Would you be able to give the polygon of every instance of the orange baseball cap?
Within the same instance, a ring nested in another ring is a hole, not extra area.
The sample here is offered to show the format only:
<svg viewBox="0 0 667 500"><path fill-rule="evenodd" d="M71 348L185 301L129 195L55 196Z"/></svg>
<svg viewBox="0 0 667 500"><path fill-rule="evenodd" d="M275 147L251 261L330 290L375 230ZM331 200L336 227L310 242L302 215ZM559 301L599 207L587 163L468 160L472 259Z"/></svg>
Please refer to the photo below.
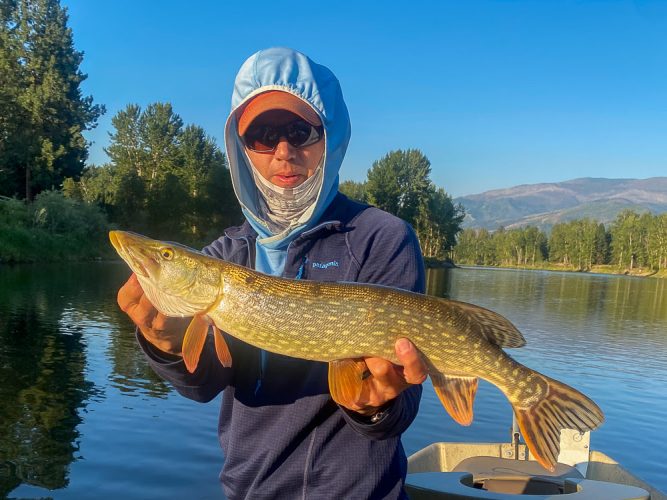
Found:
<svg viewBox="0 0 667 500"><path fill-rule="evenodd" d="M266 111L281 109L288 111L297 115L312 125L318 126L321 125L321 120L316 112L310 105L300 98L288 92L272 90L262 93L253 98L243 109L238 120L238 131L239 135L243 135L253 120Z"/></svg>

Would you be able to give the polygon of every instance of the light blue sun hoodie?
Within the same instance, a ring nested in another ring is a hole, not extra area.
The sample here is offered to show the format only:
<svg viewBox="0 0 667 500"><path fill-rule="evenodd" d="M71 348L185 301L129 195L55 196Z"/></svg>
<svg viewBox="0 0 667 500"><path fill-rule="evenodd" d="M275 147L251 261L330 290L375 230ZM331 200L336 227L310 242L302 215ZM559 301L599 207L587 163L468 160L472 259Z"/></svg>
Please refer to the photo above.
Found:
<svg viewBox="0 0 667 500"><path fill-rule="evenodd" d="M256 53L246 60L237 74L232 99L232 108L225 126L225 143L233 186L245 217L257 233L255 270L276 276L282 275L290 242L305 231L314 227L337 193L339 181L339 170L349 142L351 130L349 116L338 80L329 69L310 60L307 56L289 48L270 48ZM318 114L324 127L325 150L322 166L322 183L315 202L300 218L298 224L278 234L273 234L260 214L257 190L246 152L237 131L237 110L258 94L273 90L288 92L300 98L310 105Z"/></svg>

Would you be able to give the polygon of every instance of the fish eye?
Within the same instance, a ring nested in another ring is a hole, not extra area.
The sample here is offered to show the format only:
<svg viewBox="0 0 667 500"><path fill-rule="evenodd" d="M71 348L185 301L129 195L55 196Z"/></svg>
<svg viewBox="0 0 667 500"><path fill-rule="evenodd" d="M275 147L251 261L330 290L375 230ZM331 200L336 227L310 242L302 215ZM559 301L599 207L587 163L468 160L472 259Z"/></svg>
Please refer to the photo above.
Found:
<svg viewBox="0 0 667 500"><path fill-rule="evenodd" d="M165 248L161 249L160 254L165 260L170 260L172 259L174 255L174 251L170 248Z"/></svg>

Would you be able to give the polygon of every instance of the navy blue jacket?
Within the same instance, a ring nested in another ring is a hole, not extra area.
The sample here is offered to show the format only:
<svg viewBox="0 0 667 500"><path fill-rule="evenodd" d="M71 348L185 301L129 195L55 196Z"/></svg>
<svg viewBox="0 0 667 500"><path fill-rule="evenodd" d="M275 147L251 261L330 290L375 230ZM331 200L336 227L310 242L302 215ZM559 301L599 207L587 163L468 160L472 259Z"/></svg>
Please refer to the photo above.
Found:
<svg viewBox="0 0 667 500"><path fill-rule="evenodd" d="M220 478L228 498L355 498L405 498L403 487L406 471L406 457L399 438L417 415L422 386L411 387L394 400L381 420L375 423L336 405L330 397L327 379L328 365L265 352L225 334L233 359L233 368L224 368L218 363L210 337L195 373L189 375L182 361L169 360L139 336L139 341L155 371L173 384L180 394L197 401L208 402L224 389L219 425L219 438L226 458ZM284 277L325 281L348 281L386 285L424 293L425 283L423 260L415 234L405 222L376 208L354 202L339 193L317 226L301 235L290 244ZM204 249L204 253L252 268L256 234L247 222L240 226L227 229L223 236Z"/></svg>

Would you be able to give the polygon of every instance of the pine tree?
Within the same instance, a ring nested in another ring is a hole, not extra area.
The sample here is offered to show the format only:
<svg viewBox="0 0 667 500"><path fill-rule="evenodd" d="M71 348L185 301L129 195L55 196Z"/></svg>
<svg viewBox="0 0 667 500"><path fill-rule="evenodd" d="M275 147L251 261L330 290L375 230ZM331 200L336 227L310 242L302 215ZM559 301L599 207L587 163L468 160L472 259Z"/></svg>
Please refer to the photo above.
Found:
<svg viewBox="0 0 667 500"><path fill-rule="evenodd" d="M0 173L7 182L0 183L0 194L22 196L29 200L36 194L46 189L59 188L66 177L77 179L81 174L87 154L87 144L83 136L84 131L94 127L104 110L103 106L93 104L93 97L82 95L80 84L88 77L79 70L84 54L75 50L66 10L61 7L58 0L16 0L11 2L3 2L0 14L2 21L0 40L0 67L1 71L0 114L5 117L0 124ZM3 129L10 129L19 133L5 135Z"/></svg>

